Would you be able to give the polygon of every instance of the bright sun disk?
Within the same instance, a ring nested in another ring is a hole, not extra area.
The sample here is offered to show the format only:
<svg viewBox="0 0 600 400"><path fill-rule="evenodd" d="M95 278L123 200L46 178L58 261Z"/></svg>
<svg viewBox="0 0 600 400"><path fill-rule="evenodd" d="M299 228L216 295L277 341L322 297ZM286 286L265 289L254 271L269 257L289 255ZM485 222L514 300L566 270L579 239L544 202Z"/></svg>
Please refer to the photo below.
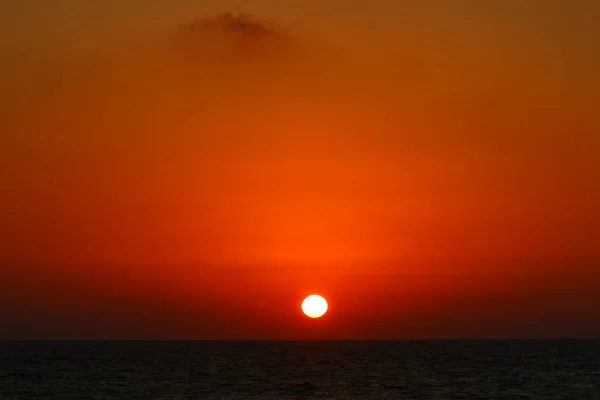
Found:
<svg viewBox="0 0 600 400"><path fill-rule="evenodd" d="M311 295L306 297L302 303L302 310L304 314L311 318L319 318L324 315L327 311L328 307L328 303L322 296L316 295Z"/></svg>

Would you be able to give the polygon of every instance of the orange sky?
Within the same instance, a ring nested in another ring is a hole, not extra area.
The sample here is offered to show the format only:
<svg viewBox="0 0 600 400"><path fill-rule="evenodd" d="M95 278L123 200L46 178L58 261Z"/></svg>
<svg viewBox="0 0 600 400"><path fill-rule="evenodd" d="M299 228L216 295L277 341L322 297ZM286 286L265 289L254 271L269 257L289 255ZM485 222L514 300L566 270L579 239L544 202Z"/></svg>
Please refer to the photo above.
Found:
<svg viewBox="0 0 600 400"><path fill-rule="evenodd" d="M508 2L492 7L465 0L452 3L430 0L418 7L380 0L366 5L330 2L236 2L134 1L109 3L93 11L71 0L40 2L36 13L18 5L1 5L0 15L11 17L2 26L0 91L0 315L0 338L418 338L600 336L600 142L598 26L599 8L594 2ZM230 11L250 12L276 34L255 37L247 30L177 30L177 26ZM307 320L299 314L301 298L316 291L328 298L331 310L321 321Z"/></svg>

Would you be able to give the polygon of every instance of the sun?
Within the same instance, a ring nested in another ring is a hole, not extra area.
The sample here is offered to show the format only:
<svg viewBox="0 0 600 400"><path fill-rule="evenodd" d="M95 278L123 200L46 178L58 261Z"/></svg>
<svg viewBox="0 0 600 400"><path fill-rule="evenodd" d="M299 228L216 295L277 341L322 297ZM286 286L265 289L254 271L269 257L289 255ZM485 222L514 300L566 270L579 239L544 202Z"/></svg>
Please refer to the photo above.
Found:
<svg viewBox="0 0 600 400"><path fill-rule="evenodd" d="M301 308L305 315L311 318L319 318L323 316L327 312L328 308L328 304L326 300L322 296L318 295L310 295L303 300Z"/></svg>

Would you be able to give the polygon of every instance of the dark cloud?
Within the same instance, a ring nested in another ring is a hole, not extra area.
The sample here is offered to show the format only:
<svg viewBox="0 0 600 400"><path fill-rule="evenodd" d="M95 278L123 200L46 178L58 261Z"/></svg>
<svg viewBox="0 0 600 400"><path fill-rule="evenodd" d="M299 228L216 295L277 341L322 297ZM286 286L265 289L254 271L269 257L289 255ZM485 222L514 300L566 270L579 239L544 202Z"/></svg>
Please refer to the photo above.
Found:
<svg viewBox="0 0 600 400"><path fill-rule="evenodd" d="M180 33L187 32L195 32L206 33L212 31L231 33L246 37L250 36L255 37L260 37L277 36L278 32L274 30L271 26L266 26L271 24L249 14L243 14L233 15L231 12L218 15L199 19L191 23L182 25L178 28Z"/></svg>
<svg viewBox="0 0 600 400"><path fill-rule="evenodd" d="M297 52L297 41L280 26L270 21L264 20L249 14L238 14L226 13L199 19L187 24L180 25L170 37L187 57L206 57L210 51L221 56L253 58L263 58L268 55L279 57L292 54Z"/></svg>

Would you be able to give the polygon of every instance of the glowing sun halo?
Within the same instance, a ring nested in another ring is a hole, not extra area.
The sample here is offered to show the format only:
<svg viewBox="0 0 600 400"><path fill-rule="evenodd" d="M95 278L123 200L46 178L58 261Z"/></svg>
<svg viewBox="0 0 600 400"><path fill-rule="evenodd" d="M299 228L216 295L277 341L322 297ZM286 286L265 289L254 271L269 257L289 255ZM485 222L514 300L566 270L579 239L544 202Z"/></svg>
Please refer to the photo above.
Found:
<svg viewBox="0 0 600 400"><path fill-rule="evenodd" d="M328 303L322 296L316 295L311 295L306 297L302 303L302 310L304 314L311 318L319 318L323 316L327 311L328 307Z"/></svg>

